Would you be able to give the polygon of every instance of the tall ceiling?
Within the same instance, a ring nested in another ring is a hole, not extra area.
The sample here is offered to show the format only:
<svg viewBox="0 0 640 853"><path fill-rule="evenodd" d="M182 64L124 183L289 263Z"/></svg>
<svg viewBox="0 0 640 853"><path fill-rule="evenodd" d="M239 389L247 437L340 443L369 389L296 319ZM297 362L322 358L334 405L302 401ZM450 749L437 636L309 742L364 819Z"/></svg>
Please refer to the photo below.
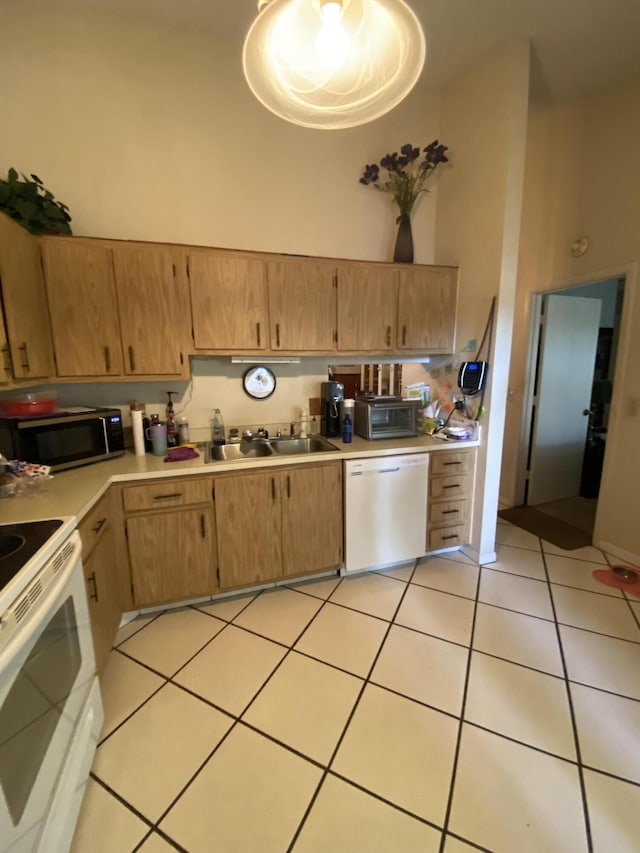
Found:
<svg viewBox="0 0 640 853"><path fill-rule="evenodd" d="M535 96L557 99L569 98L589 94L613 83L640 74L640 0L407 0L422 22L427 39L427 58L423 83L431 88L439 89L475 60L505 37L516 34L529 37L532 47L532 77ZM194 27L220 38L236 41L240 53L244 36L257 12L257 0L69 0L73 5L102 7L123 15L135 14L171 22L182 27Z"/></svg>

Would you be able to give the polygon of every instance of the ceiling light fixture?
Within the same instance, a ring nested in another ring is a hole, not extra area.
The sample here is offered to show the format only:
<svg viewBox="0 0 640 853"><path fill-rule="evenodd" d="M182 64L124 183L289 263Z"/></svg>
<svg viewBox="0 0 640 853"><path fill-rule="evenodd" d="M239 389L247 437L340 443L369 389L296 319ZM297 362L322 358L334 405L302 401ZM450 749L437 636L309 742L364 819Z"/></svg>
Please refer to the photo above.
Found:
<svg viewBox="0 0 640 853"><path fill-rule="evenodd" d="M330 130L356 126L379 118L401 102L416 83L423 68L426 53L425 38L416 15L403 0L258 0L259 12L246 37L243 52L244 75L253 93L264 106L283 119L302 126Z"/></svg>

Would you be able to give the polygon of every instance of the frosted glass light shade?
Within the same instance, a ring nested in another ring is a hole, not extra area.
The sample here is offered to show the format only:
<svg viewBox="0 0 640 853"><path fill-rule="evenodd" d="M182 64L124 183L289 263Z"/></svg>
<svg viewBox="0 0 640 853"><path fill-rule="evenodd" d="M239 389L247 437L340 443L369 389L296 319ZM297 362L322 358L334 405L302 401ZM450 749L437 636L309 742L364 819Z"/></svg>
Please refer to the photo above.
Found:
<svg viewBox="0 0 640 853"><path fill-rule="evenodd" d="M335 62L322 62L322 52L317 49L319 32L323 24L321 9L324 0L270 0L257 17L246 36L243 53L243 64L246 80L257 99L267 108L280 117L293 123L317 129L340 129L367 123L383 115L397 105L414 86L423 68L426 53L425 38L415 13L401 0L343 0L341 21L344 41L348 46L344 60L335 68Z"/></svg>

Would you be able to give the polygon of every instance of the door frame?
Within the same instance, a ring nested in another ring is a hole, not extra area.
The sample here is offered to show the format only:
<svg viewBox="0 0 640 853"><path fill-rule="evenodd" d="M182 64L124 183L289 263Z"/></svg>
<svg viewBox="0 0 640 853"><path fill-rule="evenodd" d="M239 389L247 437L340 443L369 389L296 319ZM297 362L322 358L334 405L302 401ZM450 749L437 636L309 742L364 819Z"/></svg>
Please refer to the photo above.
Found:
<svg viewBox="0 0 640 853"><path fill-rule="evenodd" d="M638 263L632 263L595 271L574 277L564 282L551 282L547 288L531 292L528 341L525 363L525 372L517 460L517 470L515 484L515 505L524 504L528 464L529 444L532 428L532 413L534 385L540 335L540 319L543 297L604 280L617 278L624 279L624 291L619 323L619 334L617 352L612 383L612 396L610 408L607 445L605 449L600 492L608 481L607 461L609 440L615 440L618 424L622 416L621 405L622 399L621 380L626 368L630 343L632 310L638 274ZM597 507L593 541L597 544L598 518Z"/></svg>

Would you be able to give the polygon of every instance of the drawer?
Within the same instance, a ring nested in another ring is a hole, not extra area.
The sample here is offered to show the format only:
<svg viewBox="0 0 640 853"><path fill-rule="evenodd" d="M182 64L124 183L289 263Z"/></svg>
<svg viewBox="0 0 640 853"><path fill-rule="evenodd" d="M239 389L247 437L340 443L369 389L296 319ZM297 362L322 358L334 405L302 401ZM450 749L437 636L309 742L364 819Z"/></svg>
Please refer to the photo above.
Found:
<svg viewBox="0 0 640 853"><path fill-rule="evenodd" d="M438 550L444 548L455 547L468 544L469 538L469 524L455 526L430 529L428 531L427 551Z"/></svg>
<svg viewBox="0 0 640 853"><path fill-rule="evenodd" d="M473 460L473 454L469 451L458 451L456 452L441 452L433 453L430 461L430 472L432 476L464 474L471 471Z"/></svg>
<svg viewBox="0 0 640 853"><path fill-rule="evenodd" d="M94 505L78 524L78 530L81 538L82 546L82 554L83 560L86 560L99 540L108 527L113 516L111 500L111 490L108 490L106 494Z"/></svg>
<svg viewBox="0 0 640 853"><path fill-rule="evenodd" d="M436 499L444 498L450 500L462 497L467 497L470 493L470 484L471 478L467 475L462 474L445 477L431 477L429 484L429 494L431 498Z"/></svg>
<svg viewBox="0 0 640 853"><path fill-rule="evenodd" d="M123 503L125 511L130 512L212 502L212 479L206 478L187 480L179 478L148 484L125 487L123 491Z"/></svg>
<svg viewBox="0 0 640 853"><path fill-rule="evenodd" d="M455 501L447 501L429 504L428 519L430 525L446 526L467 524L469 517L469 500L463 499Z"/></svg>

